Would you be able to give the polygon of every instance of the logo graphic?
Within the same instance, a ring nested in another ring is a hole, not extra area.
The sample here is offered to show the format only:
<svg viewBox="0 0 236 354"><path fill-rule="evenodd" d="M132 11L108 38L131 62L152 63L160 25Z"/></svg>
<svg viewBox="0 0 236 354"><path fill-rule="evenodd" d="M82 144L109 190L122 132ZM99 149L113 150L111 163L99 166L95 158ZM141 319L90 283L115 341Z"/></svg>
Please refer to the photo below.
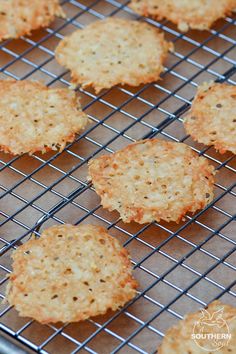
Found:
<svg viewBox="0 0 236 354"><path fill-rule="evenodd" d="M198 321L195 322L192 335L192 338L198 346L204 350L209 351L216 351L220 349L225 346L227 346L231 338L231 336L228 325L223 316L224 310L224 306L222 308L216 311L211 314L206 310L201 308L201 316Z"/></svg>

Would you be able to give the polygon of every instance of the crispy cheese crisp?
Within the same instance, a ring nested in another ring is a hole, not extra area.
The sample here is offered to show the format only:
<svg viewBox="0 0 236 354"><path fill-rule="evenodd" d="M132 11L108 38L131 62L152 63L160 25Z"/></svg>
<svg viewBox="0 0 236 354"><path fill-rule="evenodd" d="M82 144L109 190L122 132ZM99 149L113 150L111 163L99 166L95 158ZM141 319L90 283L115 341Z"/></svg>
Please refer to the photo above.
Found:
<svg viewBox="0 0 236 354"><path fill-rule="evenodd" d="M165 19L169 20L178 26L179 30L185 32L190 29L209 30L215 21L228 15L236 8L236 0L206 0L202 1L196 0L132 0L130 6L137 13L144 16L151 16L159 20Z"/></svg>
<svg viewBox="0 0 236 354"><path fill-rule="evenodd" d="M164 70L163 63L167 55L168 50L172 49L173 45L164 40L164 35L157 29L145 23L115 18L108 18L108 19L97 21L89 25L84 29L79 29L61 41L56 49L56 58L59 63L71 71L72 82L76 84L81 84L84 88L91 85L97 93L101 90L118 84L136 86L145 83L151 82L159 79L160 73Z"/></svg>
<svg viewBox="0 0 236 354"><path fill-rule="evenodd" d="M200 157L189 147L182 143L169 142L157 139L150 139L137 142L130 145L113 154L100 157L89 162L89 177L92 181L97 193L101 198L101 203L103 207L111 211L116 210L120 213L121 219L125 222L135 221L139 223L145 223L162 220L179 222L187 212L194 212L205 207L213 199L214 167L208 164L208 161L204 157Z"/></svg>
<svg viewBox="0 0 236 354"><path fill-rule="evenodd" d="M31 1L25 0L5 0L0 2L0 40L12 38L18 38L23 35L27 35L31 34L31 31L39 28L48 26L50 22L54 21L55 16L65 17L64 13L60 5L58 0L35 0Z"/></svg>
<svg viewBox="0 0 236 354"><path fill-rule="evenodd" d="M194 140L205 145L212 145L221 153L225 153L226 151L230 151L236 154L236 86L218 83L203 83L198 89L190 111L184 119L184 123L187 133L191 135Z"/></svg>
<svg viewBox="0 0 236 354"><path fill-rule="evenodd" d="M11 153L15 155L25 153L33 153L39 151L44 152L50 150L63 150L67 142L71 142L75 139L75 134L84 129L88 122L86 114L82 112L80 104L74 91L66 89L51 89L39 82L31 81L2 80L0 83L0 150Z"/></svg>
<svg viewBox="0 0 236 354"><path fill-rule="evenodd" d="M224 354L235 353L236 343L236 308L229 305L224 304L219 301L214 301L204 310L199 311L187 315L184 319L180 321L174 326L168 330L161 345L158 349L158 354L179 354L188 353L195 354L214 353ZM216 336L212 338L213 334Z"/></svg>
<svg viewBox="0 0 236 354"><path fill-rule="evenodd" d="M103 227L88 225L75 226L69 225L51 227L44 231L39 239L31 239L17 249L13 254L13 270L10 277L6 295L8 302L16 308L20 316L33 318L41 323L65 322L74 322L84 320L92 316L103 314L109 309L116 310L136 295L137 284L132 275L132 269L128 254L115 238L110 236Z"/></svg>

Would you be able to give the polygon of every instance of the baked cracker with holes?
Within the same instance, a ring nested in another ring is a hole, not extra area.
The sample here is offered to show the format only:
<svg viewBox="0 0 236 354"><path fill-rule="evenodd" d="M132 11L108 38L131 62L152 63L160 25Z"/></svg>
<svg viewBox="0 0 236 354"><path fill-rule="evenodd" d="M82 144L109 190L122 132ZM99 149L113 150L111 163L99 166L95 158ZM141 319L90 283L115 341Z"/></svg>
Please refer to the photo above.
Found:
<svg viewBox="0 0 236 354"><path fill-rule="evenodd" d="M219 301L214 301L204 310L198 311L187 315L174 326L168 330L158 350L158 354L180 354L189 353L194 354L215 353L224 354L235 353L236 343L236 308L230 305L224 304ZM216 337L212 339L210 335L215 335ZM224 338L228 336L229 340ZM209 341L207 340L207 336L209 336ZM194 338L197 338L196 342Z"/></svg>
<svg viewBox="0 0 236 354"><path fill-rule="evenodd" d="M88 122L88 118L82 110L77 97L74 91L67 89L61 89L57 88L53 89L47 87L39 82L31 81L0 80L0 150L16 155L24 153L33 153L38 151L45 152L49 150L63 150L67 142L71 142L75 139L75 134L84 129Z"/></svg>
<svg viewBox="0 0 236 354"><path fill-rule="evenodd" d="M151 16L159 20L166 19L177 25L179 30L183 32L187 31L190 29L206 30L210 29L214 22L219 19L231 14L232 11L236 9L236 0L205 0L203 1L195 0L132 0L130 6L135 12L143 16Z"/></svg>
<svg viewBox="0 0 236 354"><path fill-rule="evenodd" d="M108 19L97 21L89 25L83 29L79 29L61 41L56 49L55 53L57 61L71 71L72 82L76 84L81 84L83 88L90 86L94 88L97 93L103 89L111 87L118 84L136 86L158 80L163 69L163 64L168 52L174 46L164 40L164 35L156 28L145 23L114 18L108 18Z"/></svg>
<svg viewBox="0 0 236 354"><path fill-rule="evenodd" d="M46 27L54 20L55 16L66 17L60 5L58 0L35 0L31 1L25 0L8 0L6 1L0 1L0 40L3 40L11 38L19 38L20 36L27 35L31 34L31 31L37 29L41 27Z"/></svg>
<svg viewBox="0 0 236 354"><path fill-rule="evenodd" d="M191 135L194 140L205 145L212 145L221 153L225 153L226 151L230 151L236 154L236 86L219 83L204 83L198 87L197 93L192 104L191 109L185 118L184 123L187 133Z"/></svg>
<svg viewBox="0 0 236 354"><path fill-rule="evenodd" d="M111 211L116 210L120 213L121 219L125 222L135 221L139 223L145 223L162 220L179 222L187 212L194 212L205 207L213 199L214 167L208 164L208 161L204 157L200 157L188 146L182 143L169 142L157 139L149 139L134 143L118 151L113 154L102 156L89 162L89 179L91 179L97 193L101 198L101 203L103 207Z"/></svg>
<svg viewBox="0 0 236 354"><path fill-rule="evenodd" d="M74 226L66 224L59 226L54 226L44 230L40 238L30 240L13 252L13 270L9 278L6 296L9 303L18 311L20 316L33 318L41 323L65 322L74 322L84 320L92 316L103 314L109 309L116 310L122 306L136 295L137 283L132 276L132 269L128 253L115 238L110 236L104 228L99 226L87 225Z"/></svg>

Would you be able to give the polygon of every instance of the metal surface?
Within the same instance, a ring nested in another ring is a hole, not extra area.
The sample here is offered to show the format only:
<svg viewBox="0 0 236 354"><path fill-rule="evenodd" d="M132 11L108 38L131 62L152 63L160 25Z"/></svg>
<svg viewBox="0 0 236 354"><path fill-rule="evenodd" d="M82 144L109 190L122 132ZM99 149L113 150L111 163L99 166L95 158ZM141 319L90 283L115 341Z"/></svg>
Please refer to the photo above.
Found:
<svg viewBox="0 0 236 354"><path fill-rule="evenodd" d="M166 330L189 312L200 308L217 298L234 305L236 292L235 271L236 267L235 254L235 199L236 191L235 176L236 160L230 152L220 156L213 148L194 143L184 132L182 121L183 115L189 107L198 83L211 80L236 84L236 17L218 21L210 32L191 31L185 34L179 33L170 22L159 22L149 19L142 19L163 30L167 39L175 43L175 51L169 55L162 81L136 88L116 87L97 95L91 90L78 90L83 107L91 119L89 128L61 153L36 154L32 156L13 157L7 154L0 154L2 195L1 202L1 278L0 297L4 298L7 277L11 269L11 253L21 242L25 242L35 230L37 234L50 225L64 222L76 224L83 222L103 225L126 246L131 254L136 276L140 284L138 296L135 300L116 313L109 313L78 324L44 326L25 318L20 318L14 309L5 303L0 305L1 329L31 349L41 353L148 353L155 353ZM192 216L187 216L185 221L179 224L169 223L154 223L150 225L125 224L120 221L117 213L110 213L102 209L91 184L87 183L87 161L94 156L112 152L136 140L149 137L155 137L184 142L209 160L218 171L215 189L215 199L206 209ZM0 44L0 78L39 79L52 87L66 87L69 83L69 74L54 60L54 49L63 36L95 20L109 16L116 16L134 19L138 17L125 5L129 2L108 0L104 1L71 1L62 2L68 18L56 20L49 28L37 31L31 36L12 41L8 40Z"/></svg>
<svg viewBox="0 0 236 354"><path fill-rule="evenodd" d="M0 353L3 354L15 354L13 353L22 354L27 354L27 352L19 347L19 346L14 344L10 341L4 337L2 336L0 336Z"/></svg>

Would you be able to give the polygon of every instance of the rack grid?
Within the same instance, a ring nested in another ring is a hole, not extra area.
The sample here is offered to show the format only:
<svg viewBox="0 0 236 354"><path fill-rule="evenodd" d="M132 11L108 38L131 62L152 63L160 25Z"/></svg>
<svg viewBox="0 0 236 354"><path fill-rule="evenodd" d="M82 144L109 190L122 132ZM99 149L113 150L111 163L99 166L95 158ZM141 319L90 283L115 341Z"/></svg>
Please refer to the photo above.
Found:
<svg viewBox="0 0 236 354"><path fill-rule="evenodd" d="M221 155L212 148L195 143L184 131L182 121L184 113L188 110L199 83L212 80L236 85L236 17L228 17L217 22L210 32L191 31L184 34L179 32L174 25L166 21L158 22L154 20L137 16L127 6L129 1L102 0L62 1L63 9L67 15L67 19L58 19L48 28L33 32L32 36L13 41L8 40L0 44L0 78L39 79L52 87L65 87L69 85L69 73L57 64L54 58L54 50L59 41L77 28L81 28L91 22L109 16L115 16L145 21L163 30L167 39L173 41L176 49L169 56L161 81L135 88L117 86L98 95L91 90L78 89L82 105L91 120L89 128L61 153L36 154L29 156L13 157L7 154L0 153L1 173L1 232L0 236L1 258L0 298L4 299L7 277L11 270L11 252L35 232L38 236L44 228L53 224L68 223L78 224L82 222L103 225L126 246L131 255L135 276L140 284L138 296L118 312L96 317L81 323L61 325L41 325L32 320L19 317L14 309L6 303L0 304L1 330L10 340L16 339L17 345L23 345L23 352L56 353L125 353L156 353L165 331L187 313L203 307L215 299L235 305L236 289L235 272L236 268L235 255L236 246L235 231L236 161L231 153ZM188 215L180 224L155 222L147 225L125 224L119 219L117 213L109 213L102 208L92 186L87 180L87 161L93 157L112 152L136 140L157 137L187 144L201 155L205 156L218 172L215 187L215 198L209 206L193 216Z"/></svg>

